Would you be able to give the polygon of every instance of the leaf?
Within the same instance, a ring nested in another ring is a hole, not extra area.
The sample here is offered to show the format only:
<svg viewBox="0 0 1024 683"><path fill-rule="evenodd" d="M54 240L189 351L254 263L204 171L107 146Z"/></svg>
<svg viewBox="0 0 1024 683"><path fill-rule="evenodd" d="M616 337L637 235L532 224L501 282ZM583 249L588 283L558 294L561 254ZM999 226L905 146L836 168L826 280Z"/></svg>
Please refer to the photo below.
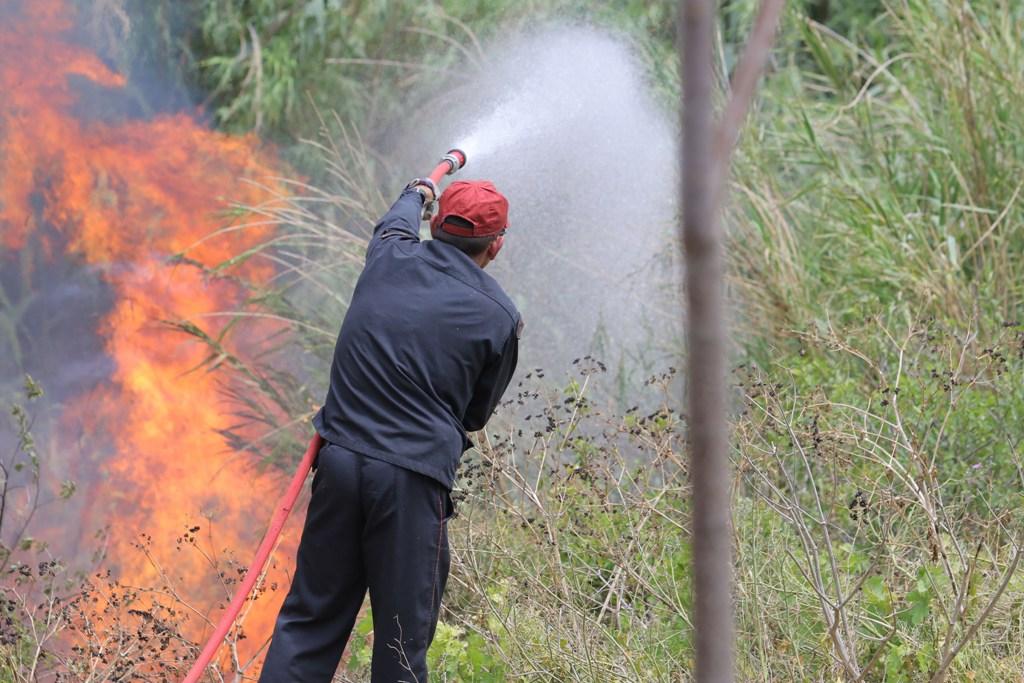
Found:
<svg viewBox="0 0 1024 683"><path fill-rule="evenodd" d="M907 599L909 607L901 616L905 616L911 625L918 626L923 623L929 614L931 597L930 593L922 593L915 590L908 594Z"/></svg>
<svg viewBox="0 0 1024 683"><path fill-rule="evenodd" d="M372 617L369 612L357 623L355 630L356 634L360 636L366 636L372 631L373 627Z"/></svg>
<svg viewBox="0 0 1024 683"><path fill-rule="evenodd" d="M804 40L822 71L832 82L837 91L842 91L844 80L836 67L827 47L817 32L809 22L802 22L801 29Z"/></svg>
<svg viewBox="0 0 1024 683"><path fill-rule="evenodd" d="M873 576L864 581L863 592L868 605L876 610L882 615L888 615L891 611L891 603L889 590L884 580L881 576Z"/></svg>
<svg viewBox="0 0 1024 683"><path fill-rule="evenodd" d="M24 379L24 389L26 397L30 400L37 399L43 395L43 389L29 374L25 374Z"/></svg>
<svg viewBox="0 0 1024 683"><path fill-rule="evenodd" d="M955 238L951 235L946 235L946 246L950 263L954 267L958 267L960 260L959 249Z"/></svg>

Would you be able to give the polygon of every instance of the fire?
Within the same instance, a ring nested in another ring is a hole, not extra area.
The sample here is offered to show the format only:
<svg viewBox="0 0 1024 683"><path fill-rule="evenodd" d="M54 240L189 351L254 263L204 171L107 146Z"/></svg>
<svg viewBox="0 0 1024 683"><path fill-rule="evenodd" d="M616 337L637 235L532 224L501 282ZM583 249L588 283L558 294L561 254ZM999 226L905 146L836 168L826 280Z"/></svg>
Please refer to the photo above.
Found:
<svg viewBox="0 0 1024 683"><path fill-rule="evenodd" d="M77 533L88 536L103 523L111 524L108 556L126 584L154 587L167 577L183 595L196 599L201 610L211 612L226 594L197 553L175 552L173 541L188 523L200 524L217 552L234 548L244 563L258 541L273 502L283 489L282 477L257 471L248 457L232 452L221 433L235 422L214 375L195 370L207 353L201 345L158 323L167 319L191 319L216 332L219 319L210 315L238 307L245 293L240 281L259 283L272 274L271 268L250 263L232 272L238 279L214 279L193 263L173 262L167 256L187 250L188 259L210 267L266 238L268 228L246 228L203 240L223 225L226 199L252 205L266 200L268 191L241 179L272 177L276 160L252 137L233 137L208 130L187 114L162 115L147 121L84 121L73 111L79 99L68 77L73 75L112 90L125 86L125 79L68 36L75 14L64 0L30 0L7 13L0 40L0 248L20 250L44 224L61 235L62 256L96 266L116 296L98 331L117 368L109 381L68 407L67 414L86 421L85 429L106 431L113 443L114 454L99 465L99 482L86 491L89 513ZM280 593L245 622L253 649L269 634ZM142 532L154 538L153 555L165 576L133 546ZM255 323L245 329L251 345L275 330L269 323ZM235 216L240 224L252 217Z"/></svg>

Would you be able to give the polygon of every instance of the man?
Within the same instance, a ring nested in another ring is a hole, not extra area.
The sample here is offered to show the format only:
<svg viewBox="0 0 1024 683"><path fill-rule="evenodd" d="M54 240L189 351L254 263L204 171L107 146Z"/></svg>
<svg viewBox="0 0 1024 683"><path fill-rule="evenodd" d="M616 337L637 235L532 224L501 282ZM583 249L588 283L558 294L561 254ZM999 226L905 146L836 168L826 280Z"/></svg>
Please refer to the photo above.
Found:
<svg viewBox="0 0 1024 683"><path fill-rule="evenodd" d="M374 624L372 683L427 682L426 651L433 637L449 567L446 522L454 510L449 494L460 455L471 445L465 433L483 428L507 386L516 367L521 318L497 282L482 270L500 253L508 223L508 202L490 182L453 182L443 194L431 225L433 240L421 242L417 233L424 204L433 202L437 190L429 179L413 180L374 229L365 262L336 344L327 398L313 423L326 442L318 455L310 502L291 588L280 612L260 680L265 683L330 682L368 588Z"/></svg>

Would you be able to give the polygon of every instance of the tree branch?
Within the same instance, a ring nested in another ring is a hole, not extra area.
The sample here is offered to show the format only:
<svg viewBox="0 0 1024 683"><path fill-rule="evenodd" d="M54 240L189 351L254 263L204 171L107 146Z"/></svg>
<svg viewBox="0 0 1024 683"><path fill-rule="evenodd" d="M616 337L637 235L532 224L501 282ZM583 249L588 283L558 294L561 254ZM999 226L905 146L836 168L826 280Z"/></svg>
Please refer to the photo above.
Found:
<svg viewBox="0 0 1024 683"><path fill-rule="evenodd" d="M734 71L730 86L730 96L715 131L713 158L715 171L713 185L716 200L720 199L727 178L733 151L739 136L741 127L754 99L758 83L770 57L779 21L786 0L763 0L745 49Z"/></svg>

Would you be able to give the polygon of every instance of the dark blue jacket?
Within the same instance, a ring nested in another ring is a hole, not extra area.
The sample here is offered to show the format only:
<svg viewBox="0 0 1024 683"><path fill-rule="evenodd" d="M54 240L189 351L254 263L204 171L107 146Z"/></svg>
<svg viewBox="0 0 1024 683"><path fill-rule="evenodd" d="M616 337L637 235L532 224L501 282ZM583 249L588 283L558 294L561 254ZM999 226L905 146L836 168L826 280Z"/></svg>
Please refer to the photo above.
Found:
<svg viewBox="0 0 1024 683"><path fill-rule="evenodd" d="M495 280L456 247L434 240L421 242L418 235L423 196L413 190L405 191L376 226L367 251L365 267L359 279L337 340L326 401L314 419L315 428L326 440L362 454L427 475L450 489L461 454L471 445L465 433L483 428L509 383L517 362L520 314Z"/></svg>

